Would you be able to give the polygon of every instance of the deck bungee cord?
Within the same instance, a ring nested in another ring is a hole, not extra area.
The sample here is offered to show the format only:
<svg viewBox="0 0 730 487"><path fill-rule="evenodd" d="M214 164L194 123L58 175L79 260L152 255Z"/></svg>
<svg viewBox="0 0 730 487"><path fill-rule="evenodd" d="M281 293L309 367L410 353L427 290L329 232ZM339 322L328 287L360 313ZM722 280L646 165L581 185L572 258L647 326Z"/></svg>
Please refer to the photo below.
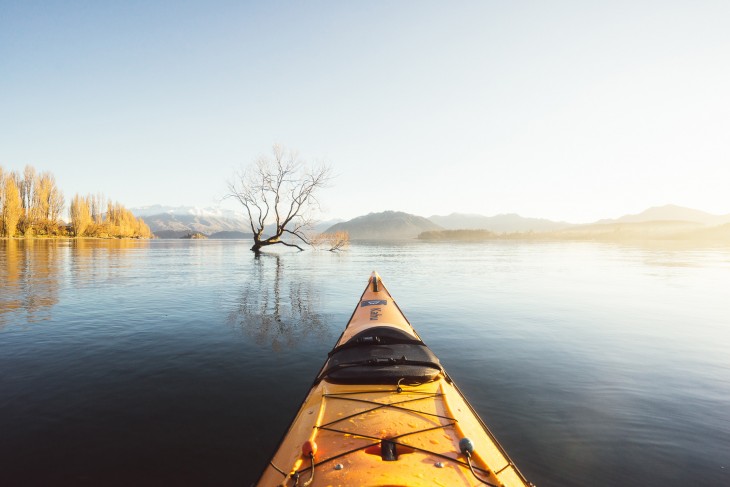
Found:
<svg viewBox="0 0 730 487"><path fill-rule="evenodd" d="M324 394L322 398L350 401L374 405L375 407L358 412L321 425L314 425L315 429L338 433L347 436L373 440L373 443L365 445L342 452L316 462L316 466L320 466L362 450L385 444L392 445L393 453L396 445L409 450L415 450L468 467L475 478L484 484L494 487L500 487L481 478L474 470L478 470L484 474L489 474L489 470L479 468L474 466L471 461L471 456L474 451L474 446L469 438L462 438L459 444L460 451L465 456L466 461L426 449L420 448L397 440L422 433L455 426L458 420L450 417L403 407L400 405L443 396L443 393L426 393L418 391L404 391L399 380L398 387L392 392L418 395L423 396L389 403L382 403L372 400L350 397L354 395L373 394L375 391L352 391L344 393L334 393ZM439 418L451 422L401 434L387 438L372 436L362 432L342 430L330 427L334 424L373 412L384 408L394 408L400 410ZM310 466L293 472L290 476L295 481L292 487L297 487L300 477L307 472L311 472L310 479L301 486L306 487L310 485L314 477L316 444L309 439L302 447L302 454L311 460ZM280 472L289 478L283 471L272 465ZM502 468L509 467L509 463ZM281 485L285 485L286 479Z"/></svg>

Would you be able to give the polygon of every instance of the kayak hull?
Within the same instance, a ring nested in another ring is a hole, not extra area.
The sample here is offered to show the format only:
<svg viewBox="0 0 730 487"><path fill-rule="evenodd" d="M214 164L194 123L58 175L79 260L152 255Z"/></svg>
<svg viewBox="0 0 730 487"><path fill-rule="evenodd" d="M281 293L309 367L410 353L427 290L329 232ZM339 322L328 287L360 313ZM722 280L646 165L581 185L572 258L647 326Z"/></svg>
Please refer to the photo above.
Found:
<svg viewBox="0 0 730 487"><path fill-rule="evenodd" d="M374 272L345 330L324 365L291 425L258 482L259 486L392 486L396 485L423 486L492 485L509 487L530 486L441 366L430 351L423 351L424 345ZM474 449L469 454L462 452L463 438L468 438ZM396 356L382 356L394 350Z"/></svg>

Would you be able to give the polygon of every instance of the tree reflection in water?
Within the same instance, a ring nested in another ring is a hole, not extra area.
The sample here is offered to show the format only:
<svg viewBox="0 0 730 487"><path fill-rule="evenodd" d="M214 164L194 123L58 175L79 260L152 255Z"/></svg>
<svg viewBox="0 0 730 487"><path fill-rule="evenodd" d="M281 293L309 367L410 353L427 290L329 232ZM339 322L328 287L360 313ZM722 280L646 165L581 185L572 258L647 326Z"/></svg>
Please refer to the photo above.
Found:
<svg viewBox="0 0 730 487"><path fill-rule="evenodd" d="M59 256L64 250L63 244L56 240L34 239L6 239L0 241L0 327L14 320L12 315L24 312L23 319L18 320L19 323L31 323L50 319L52 307L58 303Z"/></svg>
<svg viewBox="0 0 730 487"><path fill-rule="evenodd" d="M311 336L324 337L330 334L327 324L327 315L318 312L319 296L308 280L292 281L286 279L281 257L274 254L263 254L255 256L256 261L251 278L244 286L235 308L229 315L228 322L253 338L258 345L269 346L277 352L296 348L301 341Z"/></svg>

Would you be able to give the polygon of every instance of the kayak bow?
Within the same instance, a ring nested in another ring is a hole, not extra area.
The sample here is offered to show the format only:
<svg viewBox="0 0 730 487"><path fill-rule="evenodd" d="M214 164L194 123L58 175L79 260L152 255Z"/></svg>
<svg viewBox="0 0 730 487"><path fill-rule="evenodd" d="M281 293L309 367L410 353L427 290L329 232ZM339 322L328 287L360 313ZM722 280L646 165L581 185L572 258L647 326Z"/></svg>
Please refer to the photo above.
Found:
<svg viewBox="0 0 730 487"><path fill-rule="evenodd" d="M425 486L490 485L500 487L523 487L530 486L492 434L455 385L431 350L425 345L374 271L344 331L322 367L296 416L258 482L258 486Z"/></svg>

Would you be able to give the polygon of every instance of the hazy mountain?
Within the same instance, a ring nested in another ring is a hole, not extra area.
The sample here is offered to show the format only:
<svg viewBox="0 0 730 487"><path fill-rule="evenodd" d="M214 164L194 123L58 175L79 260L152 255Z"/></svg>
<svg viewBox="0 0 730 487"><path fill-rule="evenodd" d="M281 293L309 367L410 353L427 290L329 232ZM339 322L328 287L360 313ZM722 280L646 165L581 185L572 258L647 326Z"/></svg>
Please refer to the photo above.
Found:
<svg viewBox="0 0 730 487"><path fill-rule="evenodd" d="M242 219L238 219L208 215L180 214L161 213L163 214L150 215L143 217L152 232L159 236L161 231L170 231L190 233L198 232L208 235L218 232L225 231L246 231L248 226L247 222Z"/></svg>
<svg viewBox="0 0 730 487"><path fill-rule="evenodd" d="M343 219L333 219L316 223L312 228L312 231L316 233L326 233L328 229L337 224L344 221Z"/></svg>
<svg viewBox="0 0 730 487"><path fill-rule="evenodd" d="M583 235L606 234L619 228L618 233L637 234L643 232L664 234L690 230L682 227L684 222L711 227L730 223L730 215L715 215L698 210L672 205L648 208L639 214L626 215L616 219L604 219L590 225L577 225L537 218L527 218L514 214L504 214L492 216L453 213L445 216L435 215L427 219L422 217L402 212L389 211L361 216L348 221L334 220L319 223L313 228L314 232L348 231L351 239L392 239L415 238L422 232L438 230L488 230L496 233L539 232L567 232L566 236L573 229ZM155 205L146 207L130 209L137 217L141 216L159 238L179 238L191 233L199 232L214 238L249 238L251 234L250 226L242 214L229 209L215 208L175 207ZM647 223L645 222L667 222L667 224L651 228L644 226L642 231L631 227L608 227L618 224ZM265 232L270 234L272 229L269 225Z"/></svg>
<svg viewBox="0 0 730 487"><path fill-rule="evenodd" d="M680 244L684 246L726 245L730 244L730 224L715 226L706 226L700 223L685 221L657 220L641 222L599 223L583 225L575 225L561 230L545 232L530 232L500 233L479 229L470 229L431 231L420 234L419 239L426 241L472 242L487 241L570 241L619 242L646 245Z"/></svg>
<svg viewBox="0 0 730 487"><path fill-rule="evenodd" d="M185 235L198 232L207 235L222 231L233 232L251 232L247 222L242 215L228 209L218 208L173 207L158 205L130 209L135 216L142 217L155 235L161 238L179 238Z"/></svg>
<svg viewBox="0 0 730 487"><path fill-rule="evenodd" d="M666 205L659 207L652 207L638 214L625 215L616 219L608 219L600 220L596 223L600 224L619 223L630 223L654 221L678 221L693 222L709 226L715 226L730 223L730 214L724 215L715 215L699 210L682 207L674 205Z"/></svg>
<svg viewBox="0 0 730 487"><path fill-rule="evenodd" d="M585 239L596 240L618 240L645 239L665 239L684 238L706 228L702 223L683 220L652 220L648 221L637 221L602 223L578 225L553 233L557 237L581 240Z"/></svg>
<svg viewBox="0 0 730 487"><path fill-rule="evenodd" d="M489 217L483 215L453 213L446 216L440 216L436 215L429 217L429 220L442 227L449 230L468 229L484 229L501 233L524 232L532 231L534 232L553 231L563 229L571 226L572 224L565 222L557 222L545 219L533 218L528 218L515 214L502 214Z"/></svg>
<svg viewBox="0 0 730 487"><path fill-rule="evenodd" d="M130 210L135 216L144 218L151 216L162 214L206 216L223 218L238 219L244 219L243 213L234 211L230 209L218 207L208 207L204 208L187 206L177 206L179 207L161 205L157 204L148 206L132 208Z"/></svg>
<svg viewBox="0 0 730 487"><path fill-rule="evenodd" d="M405 239L416 238L421 232L442 229L440 226L423 217L402 212L387 211L379 213L373 213L355 218L345 222L338 223L327 229L326 234L338 231L347 231L352 239Z"/></svg>
<svg viewBox="0 0 730 487"><path fill-rule="evenodd" d="M516 214L503 214L490 217L481 215L452 213L446 216L433 215L428 219L448 230L471 229L483 229L499 233L526 232L552 232L564 230L568 232L574 228L591 232L596 231L600 233L607 231L608 227L592 229L591 226L627 223L662 222L674 222L674 225L665 225L661 228L667 228L674 226L679 230L682 222L712 226L730 223L730 215L714 215L698 210L672 205L650 208L638 214L625 215L615 219L603 219L589 225L577 225L566 222L558 222L545 219L522 217ZM650 228L645 225L644 229Z"/></svg>
<svg viewBox="0 0 730 487"><path fill-rule="evenodd" d="M158 205L130 209L136 217L142 217L155 235L160 238L180 238L189 234L198 232L213 238L251 238L251 231L249 222L242 214L229 209L217 208L175 207ZM316 224L313 228L313 232L320 232L343 220L337 219ZM268 225L264 232L270 234L274 226Z"/></svg>

